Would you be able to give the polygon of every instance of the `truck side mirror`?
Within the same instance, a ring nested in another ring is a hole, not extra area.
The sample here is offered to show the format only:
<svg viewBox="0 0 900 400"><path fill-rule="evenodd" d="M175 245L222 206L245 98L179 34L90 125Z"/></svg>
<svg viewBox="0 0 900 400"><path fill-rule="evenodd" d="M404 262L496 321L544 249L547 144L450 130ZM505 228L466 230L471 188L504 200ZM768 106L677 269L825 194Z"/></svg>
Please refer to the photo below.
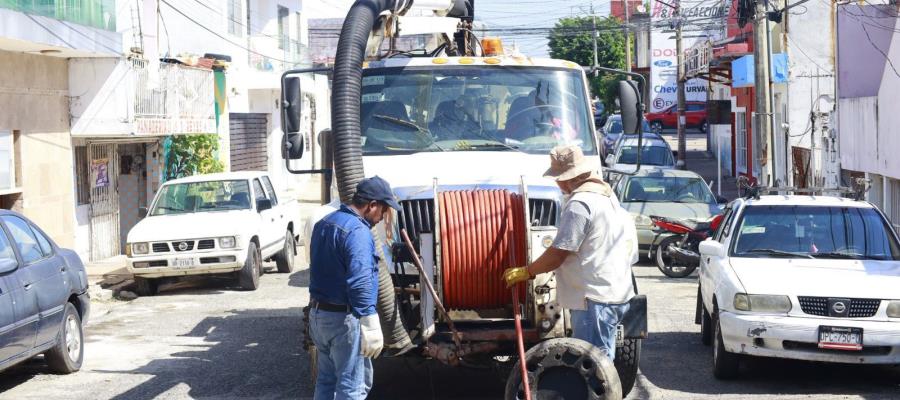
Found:
<svg viewBox="0 0 900 400"><path fill-rule="evenodd" d="M302 158L303 152L303 138L300 133L302 98L300 81L300 77L287 77L283 79L282 94L282 113L281 126L283 134L282 147L282 158L290 160L294 160Z"/></svg>
<svg viewBox="0 0 900 400"><path fill-rule="evenodd" d="M642 102L640 89L636 81L627 80L625 81L619 81L618 88L618 93L621 112L621 119L623 126L623 132L627 133L641 134L641 123L643 120Z"/></svg>

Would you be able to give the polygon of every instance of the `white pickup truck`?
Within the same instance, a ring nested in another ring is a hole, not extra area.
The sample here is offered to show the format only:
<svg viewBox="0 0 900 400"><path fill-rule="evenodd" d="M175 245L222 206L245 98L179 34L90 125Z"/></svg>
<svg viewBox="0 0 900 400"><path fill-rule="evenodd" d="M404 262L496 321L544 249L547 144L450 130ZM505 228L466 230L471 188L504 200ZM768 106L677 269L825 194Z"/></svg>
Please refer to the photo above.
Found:
<svg viewBox="0 0 900 400"><path fill-rule="evenodd" d="M296 201L279 197L268 176L262 172L232 172L188 177L167 182L159 189L145 218L128 232L126 251L128 269L134 276L138 294L151 295L156 293L161 280L181 276L207 274L232 274L242 289L254 290L258 287L263 260L274 259L279 272L292 272L298 231L299 206Z"/></svg>

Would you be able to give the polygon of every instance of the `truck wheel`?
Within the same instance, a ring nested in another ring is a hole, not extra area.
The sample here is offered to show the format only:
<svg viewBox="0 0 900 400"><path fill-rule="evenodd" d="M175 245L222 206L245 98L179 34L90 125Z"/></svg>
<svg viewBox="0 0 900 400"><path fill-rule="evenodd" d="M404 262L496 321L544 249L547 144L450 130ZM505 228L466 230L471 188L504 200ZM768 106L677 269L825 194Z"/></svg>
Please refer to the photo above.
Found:
<svg viewBox="0 0 900 400"><path fill-rule="evenodd" d="M158 294L159 282L155 279L138 277L134 277L135 287L135 292L140 296L152 296Z"/></svg>
<svg viewBox="0 0 900 400"><path fill-rule="evenodd" d="M589 343L575 338L557 338L544 341L528 350L525 356L530 388L533 399L571 399L614 400L622 399L622 388L614 365L605 354ZM513 368L506 385L505 400L519 400L525 398L522 383L520 359Z"/></svg>
<svg viewBox="0 0 900 400"><path fill-rule="evenodd" d="M259 281L261 262L261 256L256 243L251 241L248 247L248 254L244 265L238 273L238 283L242 289L250 291L256 290L259 286Z"/></svg>
<svg viewBox="0 0 900 400"><path fill-rule="evenodd" d="M62 374L67 374L75 372L79 370L82 364L84 352L83 345L83 337L82 322L73 304L71 303L66 303L63 320L57 336L57 342L55 346L45 353L46 362L52 371Z"/></svg>
<svg viewBox="0 0 900 400"><path fill-rule="evenodd" d="M623 398L628 395L632 389L636 381L641 353L642 339L625 339L623 345L616 348L616 352L614 364L618 373L621 384Z"/></svg>
<svg viewBox="0 0 900 400"><path fill-rule="evenodd" d="M283 249L275 256L275 260L278 271L282 273L289 273L293 271L294 265L294 261L296 254L296 243L293 234L289 229L286 232Z"/></svg>
<svg viewBox="0 0 900 400"><path fill-rule="evenodd" d="M716 379L727 380L737 378L739 370L740 360L740 355L728 352L724 347L720 323L716 317L713 348L713 374Z"/></svg>

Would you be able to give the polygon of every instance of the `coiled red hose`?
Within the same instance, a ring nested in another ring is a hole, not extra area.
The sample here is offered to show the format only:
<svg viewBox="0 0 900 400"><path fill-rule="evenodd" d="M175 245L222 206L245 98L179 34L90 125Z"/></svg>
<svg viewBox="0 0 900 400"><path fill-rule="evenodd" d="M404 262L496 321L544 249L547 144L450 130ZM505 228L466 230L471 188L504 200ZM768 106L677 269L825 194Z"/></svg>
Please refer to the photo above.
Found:
<svg viewBox="0 0 900 400"><path fill-rule="evenodd" d="M522 196L505 190L474 190L470 191L448 191L439 194L442 275L443 279L443 294L445 305L451 309L467 309L471 310L503 308L509 306L510 297L502 277L505 268L524 266L526 261L526 247L524 204ZM518 285L519 296L524 299L525 285Z"/></svg>

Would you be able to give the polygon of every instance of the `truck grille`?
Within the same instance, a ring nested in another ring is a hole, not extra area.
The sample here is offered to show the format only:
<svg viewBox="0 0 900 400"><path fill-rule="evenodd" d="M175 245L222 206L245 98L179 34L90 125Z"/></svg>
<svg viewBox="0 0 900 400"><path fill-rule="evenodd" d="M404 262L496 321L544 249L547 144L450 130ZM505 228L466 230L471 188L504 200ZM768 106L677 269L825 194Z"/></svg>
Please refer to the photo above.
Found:
<svg viewBox="0 0 900 400"><path fill-rule="evenodd" d="M169 247L167 243L153 243L152 245L152 249L154 253L159 253L170 252Z"/></svg>
<svg viewBox="0 0 900 400"><path fill-rule="evenodd" d="M197 246L198 250L205 250L212 249L216 246L214 240L210 239L205 239L207 240L201 240L199 241Z"/></svg>
<svg viewBox="0 0 900 400"><path fill-rule="evenodd" d="M176 241L171 243L173 249L178 252L187 251L193 250L195 243L194 241Z"/></svg>
<svg viewBox="0 0 900 400"><path fill-rule="evenodd" d="M400 202L402 210L399 214L398 222L400 227L406 230L412 242L418 247L418 238L421 233L434 233L434 203L432 199L421 199L419 200L405 200Z"/></svg>
<svg viewBox="0 0 900 400"><path fill-rule="evenodd" d="M557 221L558 207L556 201L545 199L529 199L530 217L531 226L557 226Z"/></svg>
<svg viewBox="0 0 900 400"><path fill-rule="evenodd" d="M874 316L880 306L881 300L877 299L850 299L849 310L847 317L852 318L866 318ZM830 316L831 314L828 309L828 304L829 298L825 297L802 296L798 296L799 303L803 312L810 315L823 316Z"/></svg>

